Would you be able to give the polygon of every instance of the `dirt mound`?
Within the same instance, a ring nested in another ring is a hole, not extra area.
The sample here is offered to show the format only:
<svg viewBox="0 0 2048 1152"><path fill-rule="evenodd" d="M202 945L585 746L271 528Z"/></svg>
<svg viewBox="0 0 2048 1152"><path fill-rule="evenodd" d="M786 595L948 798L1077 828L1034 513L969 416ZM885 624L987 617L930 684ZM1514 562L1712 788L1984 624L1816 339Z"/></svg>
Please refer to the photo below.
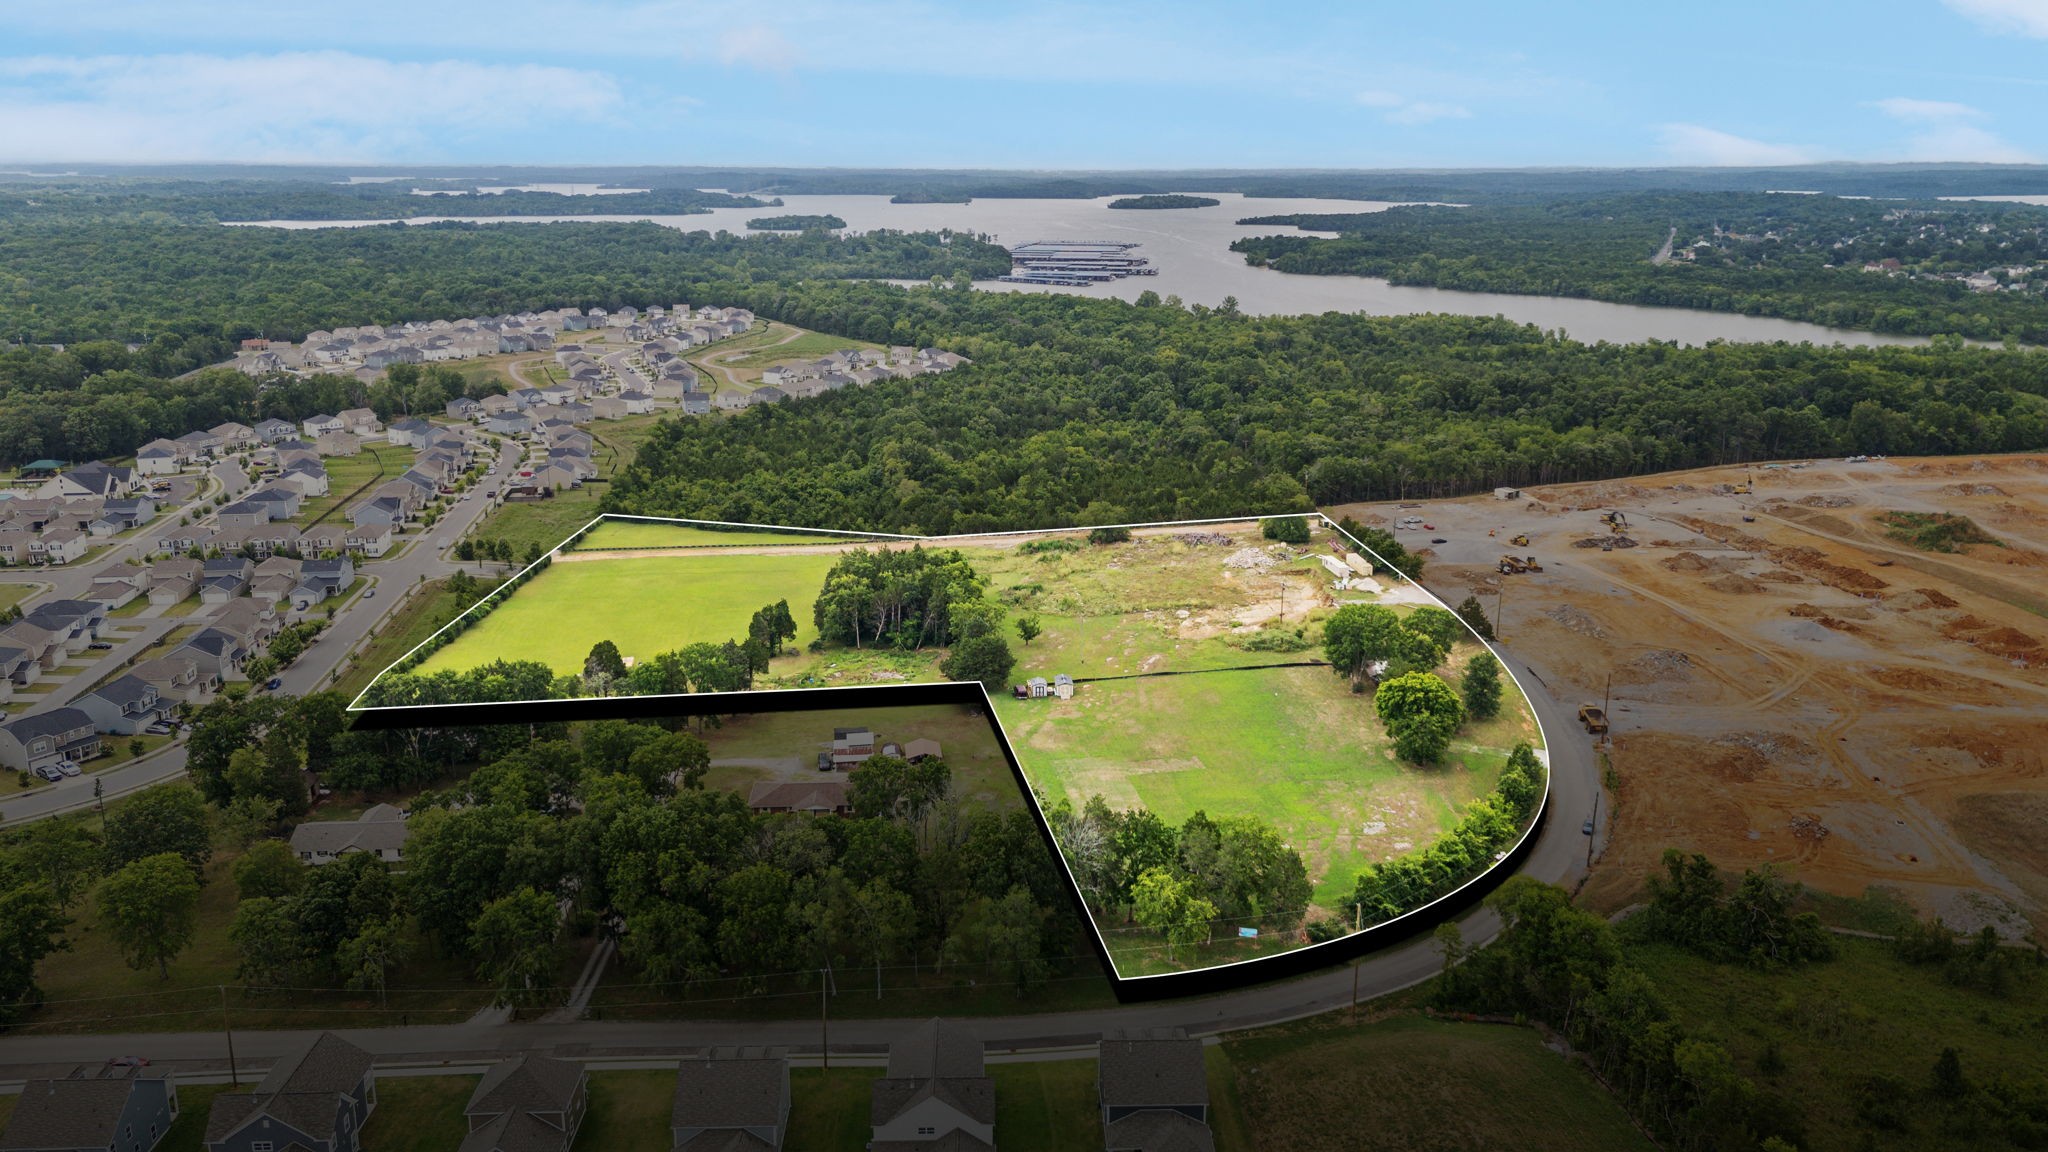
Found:
<svg viewBox="0 0 2048 1152"><path fill-rule="evenodd" d="M1952 680L1916 668L1885 666L1872 669L1869 673L1872 679L1889 687L1912 691L1938 691L1953 688Z"/></svg>
<svg viewBox="0 0 2048 1152"><path fill-rule="evenodd" d="M1715 570L1716 564L1694 552L1686 551L1667 558L1660 562L1663 567L1670 571L1695 573Z"/></svg>
<svg viewBox="0 0 2048 1152"><path fill-rule="evenodd" d="M1257 548L1243 548L1233 553L1222 561L1224 567L1233 569L1264 570L1275 566L1278 562L1274 557Z"/></svg>
<svg viewBox="0 0 2048 1152"><path fill-rule="evenodd" d="M1657 649L1645 653L1622 665L1623 680L1635 682L1654 681L1683 681L1691 679L1695 670L1692 660L1685 652L1669 649Z"/></svg>
<svg viewBox="0 0 2048 1152"><path fill-rule="evenodd" d="M1789 615L1810 619L1831 630L1845 632L1854 632L1859 630L1847 620L1837 617L1821 607L1807 603L1800 603L1787 609Z"/></svg>
<svg viewBox="0 0 2048 1152"><path fill-rule="evenodd" d="M1914 591L1924 600L1927 607L1938 609L1950 609L1959 607L1959 602L1939 590L1930 588L1919 588Z"/></svg>
<svg viewBox="0 0 2048 1152"><path fill-rule="evenodd" d="M1954 496L2008 496L2011 494L1995 484L1986 483L1968 484L1959 483L1945 486L1938 490L1943 494Z"/></svg>
<svg viewBox="0 0 2048 1152"><path fill-rule="evenodd" d="M1785 566L1799 570L1826 584L1861 595L1871 596L1889 587L1887 582L1865 571L1832 562L1818 549L1806 546L1770 550L1771 558Z"/></svg>
<svg viewBox="0 0 2048 1152"><path fill-rule="evenodd" d="M1189 532L1176 534L1172 537L1177 542L1191 546L1228 546L1237 542L1229 536L1215 533L1203 533Z"/></svg>
<svg viewBox="0 0 2048 1152"><path fill-rule="evenodd" d="M1942 625L1941 634L1948 638L1966 643L2000 658L2022 661L2030 667L2048 660L2048 650L2044 650L2040 639L2008 626L1999 626L1967 613Z"/></svg>
<svg viewBox="0 0 2048 1152"><path fill-rule="evenodd" d="M1836 509L1853 506L1858 502L1850 497L1833 494L1816 494L1801 498L1793 503L1807 507Z"/></svg>
<svg viewBox="0 0 2048 1152"><path fill-rule="evenodd" d="M1805 582L1803 578L1794 573L1778 569L1773 569L1755 575L1754 579L1770 583L1777 583L1792 584Z"/></svg>
<svg viewBox="0 0 2048 1152"><path fill-rule="evenodd" d="M1607 633L1596 618L1576 606L1568 604L1561 604L1544 612L1545 617L1573 632L1599 639L1606 639Z"/></svg>
<svg viewBox="0 0 2048 1152"><path fill-rule="evenodd" d="M1705 586L1716 591L1738 595L1759 593L1765 590L1762 584L1736 573L1726 573L1705 582Z"/></svg>

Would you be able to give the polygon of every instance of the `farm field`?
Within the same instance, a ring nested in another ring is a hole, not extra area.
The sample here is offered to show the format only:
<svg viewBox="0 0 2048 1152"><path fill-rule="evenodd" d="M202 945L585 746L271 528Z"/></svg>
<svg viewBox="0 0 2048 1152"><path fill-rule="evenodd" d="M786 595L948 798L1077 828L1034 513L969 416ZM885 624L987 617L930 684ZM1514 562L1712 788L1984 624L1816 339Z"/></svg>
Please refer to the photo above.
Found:
<svg viewBox="0 0 2048 1152"><path fill-rule="evenodd" d="M833 558L828 554L768 555L683 552L673 556L582 562L558 561L518 590L491 614L427 660L419 671L462 670L499 659L542 660L563 674L579 671L591 647L600 640L613 639L624 655L646 658L696 642L721 642L744 636L749 619L760 607L787 598L799 629L799 647L815 636L810 609Z"/></svg>

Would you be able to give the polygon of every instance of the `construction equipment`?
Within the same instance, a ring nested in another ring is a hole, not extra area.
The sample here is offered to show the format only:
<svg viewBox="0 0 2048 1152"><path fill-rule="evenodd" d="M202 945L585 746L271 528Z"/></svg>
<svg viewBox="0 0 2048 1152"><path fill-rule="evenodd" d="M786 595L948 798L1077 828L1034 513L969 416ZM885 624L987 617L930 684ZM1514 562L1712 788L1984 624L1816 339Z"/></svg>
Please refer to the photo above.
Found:
<svg viewBox="0 0 2048 1152"><path fill-rule="evenodd" d="M1518 557L1511 554L1504 554L1499 560L1499 571L1503 574L1519 574L1535 572L1542 572L1543 568L1534 556Z"/></svg>
<svg viewBox="0 0 2048 1152"><path fill-rule="evenodd" d="M1608 525L1612 532L1618 534L1628 530L1628 521L1626 515L1618 510L1610 510L1601 515L1602 522Z"/></svg>
<svg viewBox="0 0 2048 1152"><path fill-rule="evenodd" d="M1588 733L1594 735L1606 734L1609 729L1609 723L1604 709L1599 706L1588 704L1582 706L1578 711L1578 719Z"/></svg>
<svg viewBox="0 0 2048 1152"><path fill-rule="evenodd" d="M1527 533L1521 533L1511 537L1510 542L1512 545L1525 547L1529 545L1530 541Z"/></svg>
<svg viewBox="0 0 2048 1152"><path fill-rule="evenodd" d="M1749 470L1743 483L1732 486L1731 490L1734 495L1748 495L1754 492L1754 479L1753 470Z"/></svg>

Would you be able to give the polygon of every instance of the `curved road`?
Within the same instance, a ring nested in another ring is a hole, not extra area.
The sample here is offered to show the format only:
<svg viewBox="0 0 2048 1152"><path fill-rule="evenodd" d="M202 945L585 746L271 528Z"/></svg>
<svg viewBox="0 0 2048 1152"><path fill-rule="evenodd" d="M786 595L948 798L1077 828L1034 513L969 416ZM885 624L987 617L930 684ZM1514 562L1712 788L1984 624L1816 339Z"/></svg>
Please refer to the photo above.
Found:
<svg viewBox="0 0 2048 1152"><path fill-rule="evenodd" d="M507 1023L479 1020L462 1024L339 1030L387 1064L470 1058L514 1051L568 1049L581 1059L608 1056L671 1056L712 1045L784 1045L799 1053L817 1053L820 1027L813 1021L598 1022L594 1021ZM1109 1029L1178 1026L1200 1035L1270 1024L1345 1007L1352 1002L1354 973L1348 965L1314 975L1211 997L1069 1012L962 1020L993 1049L1061 1048L1089 1041ZM1570 887L1584 876L1588 845L1580 824L1593 810L1600 779L1591 744L1579 734L1574 712L1555 700L1524 663L1505 651L1499 653L1524 686L1551 741L1552 787L1549 818L1521 873ZM33 1066L102 1060L111 1055L135 1053L200 1069L225 1067L226 1042L218 1032L0 1037L0 1075L24 1075ZM1376 997L1419 983L1440 970L1441 958L1426 935L1360 960L1356 986L1359 999ZM831 1045L835 1052L870 1050L899 1036L913 1021L877 1019L832 1022ZM303 1042L310 1034L299 1031L253 1031L236 1036L237 1057L257 1068ZM1468 944L1482 944L1496 936L1500 924L1492 911L1479 907L1458 920Z"/></svg>

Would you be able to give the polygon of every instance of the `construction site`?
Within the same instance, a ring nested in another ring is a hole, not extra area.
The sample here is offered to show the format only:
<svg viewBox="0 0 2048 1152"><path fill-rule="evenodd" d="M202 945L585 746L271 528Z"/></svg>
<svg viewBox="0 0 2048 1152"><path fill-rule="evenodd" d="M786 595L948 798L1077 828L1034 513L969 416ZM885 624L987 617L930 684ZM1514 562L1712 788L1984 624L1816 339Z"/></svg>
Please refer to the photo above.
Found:
<svg viewBox="0 0 2048 1152"><path fill-rule="evenodd" d="M2038 456L1787 462L1517 490L1452 501L1362 504L1325 509L1395 533L1428 561L1422 582L1448 604L1476 595L1509 651L1528 661L1556 697L1580 710L1581 728L1554 738L1593 740L1604 754L1606 789L1583 901L1610 913L1634 903L1667 846L1705 854L1729 870L1773 864L1820 894L1891 897L1967 931L1990 925L2009 938L2048 924L2048 523L2048 458Z"/></svg>

